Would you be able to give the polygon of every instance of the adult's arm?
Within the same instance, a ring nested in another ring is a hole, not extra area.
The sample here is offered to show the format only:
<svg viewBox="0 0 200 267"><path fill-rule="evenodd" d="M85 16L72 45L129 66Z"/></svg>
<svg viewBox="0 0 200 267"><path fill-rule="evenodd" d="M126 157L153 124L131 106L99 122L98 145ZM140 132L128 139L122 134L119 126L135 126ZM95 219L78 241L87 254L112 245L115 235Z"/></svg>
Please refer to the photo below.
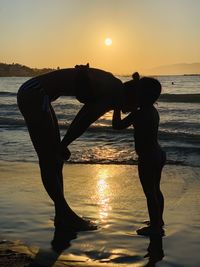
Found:
<svg viewBox="0 0 200 267"><path fill-rule="evenodd" d="M108 111L112 109L112 107L107 103L100 103L97 102L93 103L85 104L79 111L69 127L66 133L61 142L61 145L62 149L66 149L68 145L83 134L87 129L90 125L98 119Z"/></svg>

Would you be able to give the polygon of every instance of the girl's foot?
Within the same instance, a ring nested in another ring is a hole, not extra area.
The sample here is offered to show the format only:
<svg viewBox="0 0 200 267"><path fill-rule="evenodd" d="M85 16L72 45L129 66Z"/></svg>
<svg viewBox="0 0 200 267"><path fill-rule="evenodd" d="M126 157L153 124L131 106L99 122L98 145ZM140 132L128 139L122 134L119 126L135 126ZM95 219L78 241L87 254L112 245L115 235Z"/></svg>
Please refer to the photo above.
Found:
<svg viewBox="0 0 200 267"><path fill-rule="evenodd" d="M145 220L144 222L143 220L143 224L145 224L149 226L150 226L150 221L149 220ZM163 228L164 224L164 221L162 220L161 225Z"/></svg>
<svg viewBox="0 0 200 267"><path fill-rule="evenodd" d="M148 220L144 221L143 220L143 224L145 224L149 226L150 226L150 221Z"/></svg>
<svg viewBox="0 0 200 267"><path fill-rule="evenodd" d="M155 235L164 236L165 234L164 229L161 227L157 228L153 228L150 226L145 226L147 227L143 227L137 230L136 231L138 235L149 236Z"/></svg>

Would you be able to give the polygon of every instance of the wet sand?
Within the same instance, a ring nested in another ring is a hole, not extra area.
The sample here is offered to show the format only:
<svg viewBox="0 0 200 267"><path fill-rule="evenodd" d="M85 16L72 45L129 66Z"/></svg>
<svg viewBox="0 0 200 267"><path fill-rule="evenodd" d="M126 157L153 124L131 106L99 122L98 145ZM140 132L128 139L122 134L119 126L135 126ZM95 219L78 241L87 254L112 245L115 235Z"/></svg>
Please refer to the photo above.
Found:
<svg viewBox="0 0 200 267"><path fill-rule="evenodd" d="M128 165L65 165L64 169L65 185L65 190L69 203L76 212L94 220L100 225L97 231L80 233L73 239L69 241L65 249L61 252L56 252L51 249L50 243L54 234L53 221L53 206L42 187L38 166L32 163L0 162L0 180L1 184L0 191L0 224L1 228L0 239L0 267L21 267L34 261L34 266L133 266L154 266L157 260L156 266L171 267L200 267L199 245L200 227L200 195L199 168L184 166L168 165L164 168L162 180L162 187L165 197L165 224L166 236L161 239L151 240L147 237L136 236L135 231L147 217L146 203L137 175L137 167ZM150 258L144 258L150 245Z"/></svg>

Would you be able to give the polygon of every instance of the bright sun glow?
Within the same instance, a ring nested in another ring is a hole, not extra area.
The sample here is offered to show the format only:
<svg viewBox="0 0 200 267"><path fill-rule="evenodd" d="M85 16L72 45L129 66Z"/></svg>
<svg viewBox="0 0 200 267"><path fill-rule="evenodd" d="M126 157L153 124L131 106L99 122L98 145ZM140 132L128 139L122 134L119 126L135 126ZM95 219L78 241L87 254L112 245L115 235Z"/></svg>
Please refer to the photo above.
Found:
<svg viewBox="0 0 200 267"><path fill-rule="evenodd" d="M109 171L105 168L101 168L98 173L99 179L97 182L97 191L99 210L99 217L102 222L107 222L110 212L112 209L111 205L110 204L110 196L111 194L108 181L107 180L109 177ZM107 226L108 228L108 225Z"/></svg>
<svg viewBox="0 0 200 267"><path fill-rule="evenodd" d="M111 46L112 44L112 39L110 38L106 38L104 42L106 46Z"/></svg>

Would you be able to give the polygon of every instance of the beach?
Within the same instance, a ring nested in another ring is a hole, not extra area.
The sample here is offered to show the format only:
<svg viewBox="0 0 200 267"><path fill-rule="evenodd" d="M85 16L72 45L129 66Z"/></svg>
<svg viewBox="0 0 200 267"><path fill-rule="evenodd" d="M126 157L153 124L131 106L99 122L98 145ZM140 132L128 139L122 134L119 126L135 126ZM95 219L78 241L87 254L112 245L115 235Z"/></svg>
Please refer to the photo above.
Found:
<svg viewBox="0 0 200 267"><path fill-rule="evenodd" d="M157 266L181 266L196 267L200 265L199 246L200 223L199 206L200 202L199 189L199 167L195 167L171 165L166 165L163 171L162 182L162 188L165 198L165 210L164 214L166 235L158 240L151 240L147 237L138 236L135 230L142 226L144 221L148 219L145 199L138 178L136 165L90 164L65 164L64 171L65 195L71 207L80 215L88 218L96 222L99 230L79 233L75 236L69 238L69 232L66 231L66 239L61 252L52 251L51 244L54 234L53 219L54 213L53 206L42 186L39 170L37 163L8 162L0 161L0 201L1 205L0 212L1 239L0 246L0 263L1 267L14 266L20 267L27 263L34 262L34 266L155 266L154 262L158 260ZM150 257L144 258L150 245Z"/></svg>

